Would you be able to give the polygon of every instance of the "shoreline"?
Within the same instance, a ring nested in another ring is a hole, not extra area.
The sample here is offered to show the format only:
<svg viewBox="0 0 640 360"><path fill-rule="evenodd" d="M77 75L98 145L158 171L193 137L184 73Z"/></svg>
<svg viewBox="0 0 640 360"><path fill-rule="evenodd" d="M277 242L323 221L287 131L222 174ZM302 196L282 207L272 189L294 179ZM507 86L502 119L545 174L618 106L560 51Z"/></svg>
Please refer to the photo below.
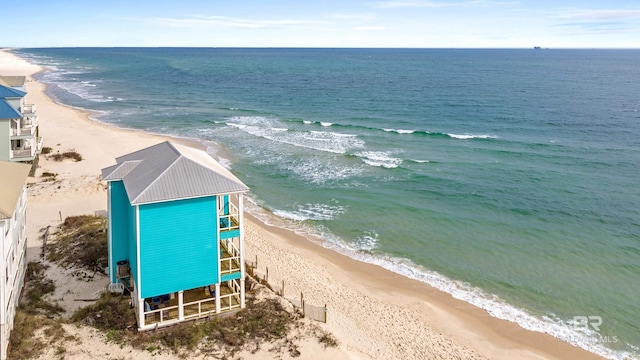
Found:
<svg viewBox="0 0 640 360"><path fill-rule="evenodd" d="M475 358L479 355L499 359L596 359L601 358L546 334L526 330L515 323L493 317L483 310L417 280L413 280L378 266L356 260L324 247L292 231L265 224L250 214L247 229L247 260L259 253L259 261L269 267L270 281L275 284L286 278L287 293L298 293L303 290L306 298L316 304L328 303L329 321L324 327L338 338L348 358L434 358ZM39 110L41 133L47 146L53 144L63 151L68 147L74 148L87 159L79 163L53 163L43 158L36 174L41 174L43 170L59 171L62 187L52 193L35 185L36 190L32 197L30 190L29 258L37 249L37 230L41 225L58 221L56 208L66 207L64 216L106 209L106 194L99 190L99 168L115 163L115 157L167 139L206 147L206 143L193 139L184 139L149 133L140 130L119 128L91 119L91 112L56 103L45 94L46 85L35 80L27 84L28 102L37 104ZM96 138L100 144L118 144L107 149L96 149ZM18 58L14 54L1 51L0 65L6 56ZM9 75L0 67L0 74ZM18 74L33 76L34 72Z"/></svg>

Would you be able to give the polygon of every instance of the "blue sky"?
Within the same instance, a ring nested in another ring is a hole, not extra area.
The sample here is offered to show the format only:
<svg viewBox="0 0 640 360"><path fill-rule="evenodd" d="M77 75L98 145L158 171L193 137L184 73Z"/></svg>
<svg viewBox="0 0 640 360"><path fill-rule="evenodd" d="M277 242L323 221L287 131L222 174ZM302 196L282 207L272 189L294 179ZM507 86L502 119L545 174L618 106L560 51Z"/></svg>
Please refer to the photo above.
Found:
<svg viewBox="0 0 640 360"><path fill-rule="evenodd" d="M0 38L0 47L137 46L300 47L384 47L455 48L529 48L535 46L555 48L640 48L640 1L616 0L567 1L559 0L520 1L500 0L422 0L320 1L288 0L276 1L254 0L201 1L193 0L171 1L155 0L101 1L31 0L12 2L10 6L3 6L2 15L3 34Z"/></svg>

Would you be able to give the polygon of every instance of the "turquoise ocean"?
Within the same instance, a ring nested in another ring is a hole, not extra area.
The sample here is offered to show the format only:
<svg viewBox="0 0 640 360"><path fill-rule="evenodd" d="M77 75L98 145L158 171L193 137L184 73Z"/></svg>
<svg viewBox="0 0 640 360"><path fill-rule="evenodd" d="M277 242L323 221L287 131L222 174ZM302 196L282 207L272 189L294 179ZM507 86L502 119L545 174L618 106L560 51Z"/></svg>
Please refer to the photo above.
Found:
<svg viewBox="0 0 640 360"><path fill-rule="evenodd" d="M209 151L251 188L249 210L269 223L321 238L325 247L430 284L482 308L495 317L511 320L528 329L544 332L609 358L640 358L640 50L355 49L78 48L17 49L15 53L49 69L36 77L49 85L47 92L56 102L93 111L95 120L121 127L195 139L211 146Z"/></svg>

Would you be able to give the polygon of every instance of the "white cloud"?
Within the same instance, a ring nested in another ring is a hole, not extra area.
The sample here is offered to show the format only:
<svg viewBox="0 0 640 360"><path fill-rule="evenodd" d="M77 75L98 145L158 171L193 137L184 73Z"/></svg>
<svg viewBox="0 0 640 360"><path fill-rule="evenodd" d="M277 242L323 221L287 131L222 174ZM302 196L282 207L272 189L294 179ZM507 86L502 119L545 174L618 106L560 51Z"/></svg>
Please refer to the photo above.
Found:
<svg viewBox="0 0 640 360"><path fill-rule="evenodd" d="M381 31L386 30L386 27L380 26L360 26L355 28L356 31Z"/></svg>
<svg viewBox="0 0 640 360"><path fill-rule="evenodd" d="M350 14L340 13L336 13L331 15L331 18L341 20L371 20L376 18L376 15L372 13L360 13Z"/></svg>
<svg viewBox="0 0 640 360"><path fill-rule="evenodd" d="M391 0L389 1L384 1L378 2L374 5L379 8L434 8L457 7L482 6L496 6L513 5L519 3L516 1L503 1L481 0L474 0L454 2L423 0Z"/></svg>
<svg viewBox="0 0 640 360"><path fill-rule="evenodd" d="M611 10L603 9L601 10L579 10L571 12L562 16L562 18L577 19L602 20L623 19L634 19L632 18L640 19L640 10Z"/></svg>
<svg viewBox="0 0 640 360"><path fill-rule="evenodd" d="M215 27L246 28L255 29L293 26L309 24L309 21L295 20L286 19L282 20L264 20L246 19L218 16L195 16L197 17L177 18L165 18L161 17L148 19L148 21L158 25L173 27L189 28L196 27Z"/></svg>

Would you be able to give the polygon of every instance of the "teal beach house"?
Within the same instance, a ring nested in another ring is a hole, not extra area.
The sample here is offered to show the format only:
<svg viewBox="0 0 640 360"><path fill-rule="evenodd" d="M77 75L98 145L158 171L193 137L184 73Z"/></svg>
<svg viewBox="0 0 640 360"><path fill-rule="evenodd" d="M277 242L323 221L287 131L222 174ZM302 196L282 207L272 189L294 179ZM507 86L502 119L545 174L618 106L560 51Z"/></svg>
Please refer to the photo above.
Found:
<svg viewBox="0 0 640 360"><path fill-rule="evenodd" d="M103 178L108 184L108 241L110 289L114 291L129 291L137 316L139 330L146 330L243 308L245 301L245 275L243 219L243 196L249 188L204 151L169 142L164 142L117 158L116 165L101 170Z"/></svg>

